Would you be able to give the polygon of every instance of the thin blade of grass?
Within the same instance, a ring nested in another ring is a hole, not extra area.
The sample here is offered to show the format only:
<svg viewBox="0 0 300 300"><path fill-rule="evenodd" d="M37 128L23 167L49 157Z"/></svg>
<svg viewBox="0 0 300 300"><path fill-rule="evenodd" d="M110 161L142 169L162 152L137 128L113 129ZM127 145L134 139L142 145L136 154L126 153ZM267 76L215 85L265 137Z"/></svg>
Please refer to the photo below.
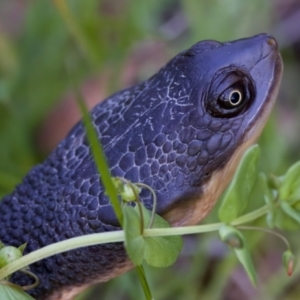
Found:
<svg viewBox="0 0 300 300"><path fill-rule="evenodd" d="M89 142L92 154L102 182L106 191L106 192L109 197L115 213L120 224L123 225L123 219L121 206L118 197L117 191L113 183L109 169L103 150L102 146L99 140L90 115L86 106L83 99L78 91L76 91L76 100L81 112L83 116L84 125L86 129L87 138Z"/></svg>
<svg viewBox="0 0 300 300"><path fill-rule="evenodd" d="M144 292L145 296L147 300L153 300L153 297L152 297L149 285L147 281L144 269L142 265L141 265L137 267L136 266L136 270L138 274L140 282Z"/></svg>
<svg viewBox="0 0 300 300"><path fill-rule="evenodd" d="M76 93L76 100L83 116L83 120L86 130L87 136L91 149L92 154L106 192L109 197L113 207L115 213L122 228L123 225L123 218L122 209L118 197L117 191L113 183L106 159L103 150L101 143L98 139L96 130L93 126L93 123L90 115L82 97L81 96L78 90L75 89ZM138 273L140 282L147 300L153 300L151 293L146 277L145 272L142 266L138 266L136 269Z"/></svg>
<svg viewBox="0 0 300 300"><path fill-rule="evenodd" d="M101 179L107 194L109 197L114 209L116 215L121 225L123 225L123 216L121 206L118 198L117 191L113 183L107 163L105 157L101 143L98 139L97 134L92 121L91 117L85 104L83 99L78 91L76 91L76 100L83 116L83 120L85 128L86 128L87 136L91 149L93 157L99 173L101 175ZM139 279L145 295L146 299L149 300L153 299L151 293L146 277L145 272L142 266L138 266L136 269L139 276Z"/></svg>
<svg viewBox="0 0 300 300"><path fill-rule="evenodd" d="M84 33L81 28L76 19L72 13L66 1L64 0L53 0L53 3L60 14L62 18L70 32L71 35L75 40L77 44L82 51L85 55L88 60L91 64L96 64L96 66L99 62L99 58L98 56L92 48Z"/></svg>

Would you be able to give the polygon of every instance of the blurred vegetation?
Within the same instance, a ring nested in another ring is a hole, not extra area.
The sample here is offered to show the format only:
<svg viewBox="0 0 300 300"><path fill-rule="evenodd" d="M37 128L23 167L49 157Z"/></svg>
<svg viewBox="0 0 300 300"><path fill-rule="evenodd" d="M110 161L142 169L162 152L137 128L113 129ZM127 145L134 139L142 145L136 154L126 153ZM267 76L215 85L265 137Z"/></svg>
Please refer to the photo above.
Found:
<svg viewBox="0 0 300 300"><path fill-rule="evenodd" d="M300 145L299 135L300 125L299 116L300 71L296 44L300 39L289 40L291 27L284 27L285 21L300 7L292 5L293 1L288 1L285 6L279 1L267 0L263 1L217 0L204 1L194 0L162 0L158 1L134 0L121 1L111 0L68 1L56 0L14 0L0 1L0 196L8 194L32 166L42 161L50 149L41 145L41 135L44 141L51 140L52 136L43 131L48 116L59 102L64 100L70 89L70 82L75 81L83 88L91 78L97 78L100 86L105 80L104 95L108 94L147 78L176 53L203 39L231 40L264 32L273 33L282 45L285 73L277 105L260 141L263 152L261 168L267 173L283 174L290 164L300 159L299 151ZM299 267L292 278L287 278L281 264L282 244L271 237L248 233L259 276L259 283L256 291L251 285L236 260L215 235L204 235L185 238L185 247L179 260L172 268L164 269L145 268L156 299L289 299L299 299L300 291L297 285L300 275ZM77 299L107 299L142 299L142 293L135 272L130 272L116 279L89 290ZM257 207L262 201L255 193L249 209ZM297 233L288 233L293 245L297 246ZM59 123L49 125L58 131L62 130ZM205 223L217 219L214 211Z"/></svg>

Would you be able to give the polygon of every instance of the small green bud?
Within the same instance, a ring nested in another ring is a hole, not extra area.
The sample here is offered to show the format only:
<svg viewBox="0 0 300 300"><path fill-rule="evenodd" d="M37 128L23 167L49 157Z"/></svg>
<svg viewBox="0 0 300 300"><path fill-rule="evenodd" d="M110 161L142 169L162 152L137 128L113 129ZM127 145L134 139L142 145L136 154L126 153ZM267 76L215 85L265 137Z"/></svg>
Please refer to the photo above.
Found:
<svg viewBox="0 0 300 300"><path fill-rule="evenodd" d="M10 263L21 257L22 257L22 252L18 248L11 246L6 246L0 250L0 269Z"/></svg>
<svg viewBox="0 0 300 300"><path fill-rule="evenodd" d="M126 183L123 187L123 191L120 194L123 200L127 202L134 201L136 201L136 194L138 195L140 193L140 189L136 186L134 184L130 184Z"/></svg>
<svg viewBox="0 0 300 300"><path fill-rule="evenodd" d="M295 257L290 250L288 250L284 252L282 257L283 261L283 263L287 272L288 276L291 276L293 273L295 269L296 264L296 260Z"/></svg>
<svg viewBox="0 0 300 300"><path fill-rule="evenodd" d="M229 246L233 248L237 248L239 249L243 248L243 242L239 236L235 233L231 233L229 234L224 238L224 242L229 245Z"/></svg>
<svg viewBox="0 0 300 300"><path fill-rule="evenodd" d="M243 237L239 231L232 226L226 225L224 225L220 228L219 233L222 240L222 241L229 245L230 247L238 249L242 249L244 246Z"/></svg>

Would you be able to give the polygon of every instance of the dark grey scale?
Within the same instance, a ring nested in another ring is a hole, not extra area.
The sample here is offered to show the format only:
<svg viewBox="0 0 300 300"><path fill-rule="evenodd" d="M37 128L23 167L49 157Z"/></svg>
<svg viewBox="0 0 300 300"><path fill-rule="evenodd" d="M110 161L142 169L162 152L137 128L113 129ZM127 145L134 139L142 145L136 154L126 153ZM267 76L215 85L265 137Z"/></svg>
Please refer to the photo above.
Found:
<svg viewBox="0 0 300 300"><path fill-rule="evenodd" d="M172 152L168 154L167 158L167 162L171 167L171 163L175 161L176 155L176 153L174 152Z"/></svg>
<svg viewBox="0 0 300 300"><path fill-rule="evenodd" d="M176 161L176 165L177 163L178 167L184 167L186 163L186 159L187 159L186 155L179 155L181 156L177 156Z"/></svg>
<svg viewBox="0 0 300 300"><path fill-rule="evenodd" d="M188 156L192 156L191 157L196 155L200 152L203 147L203 142L198 140L194 140L190 142L188 146L187 151Z"/></svg>
<svg viewBox="0 0 300 300"><path fill-rule="evenodd" d="M143 180L147 178L151 175L151 171L150 166L149 164L145 164L142 166L141 167L139 171L139 176L141 180Z"/></svg>
<svg viewBox="0 0 300 300"><path fill-rule="evenodd" d="M156 154L155 155L155 159L159 159L163 153L162 149L161 148L157 148Z"/></svg>
<svg viewBox="0 0 300 300"><path fill-rule="evenodd" d="M146 152L145 147L140 147L139 149L135 151L134 155L135 161L134 160L135 165L139 166L143 165L146 161Z"/></svg>
<svg viewBox="0 0 300 300"><path fill-rule="evenodd" d="M92 110L91 115L113 176L120 176L132 181L150 185L157 193L157 213L168 216L172 213L171 224L182 224L180 210L186 202L185 210L196 217L190 222L184 219L184 224L191 224L199 221L208 211L194 211L194 206L187 205L192 201L205 201L205 187L214 174L223 171L238 149L247 142L247 138L256 139L251 134L261 129L255 127L258 119L263 117L264 121L258 123L262 126L266 119L263 111L269 111L274 99L280 79L282 67L275 40L267 35L262 34L254 37L223 44L215 41L204 41L179 54L147 81L114 94ZM105 193L89 148L83 125L80 121L44 162L33 168L11 194L3 198L0 207L0 240L6 244L18 246L27 241L26 253L55 242L86 234L115 231L120 228L112 207ZM30 266L31 270L40 278L40 286L28 292L39 300L55 295L55 299L64 299L69 289L113 277L128 270L128 261L122 242L77 249L45 259ZM13 282L22 285L30 285L31 279L17 272L13 277ZM140 196L147 208L152 209L152 199L149 191L143 190ZM229 95L237 89L243 97L239 105L232 104ZM230 178L223 178L227 183Z"/></svg>
<svg viewBox="0 0 300 300"><path fill-rule="evenodd" d="M151 158L155 157L156 151L157 149L154 143L149 144L146 148L147 154L148 159L149 158Z"/></svg>
<svg viewBox="0 0 300 300"><path fill-rule="evenodd" d="M158 160L159 164L161 165L165 163L167 159L167 156L165 154L161 154L161 155Z"/></svg>
<svg viewBox="0 0 300 300"><path fill-rule="evenodd" d="M180 142L184 144L188 144L194 139L195 139L197 130L191 127L185 127L180 131L179 136L179 138Z"/></svg>

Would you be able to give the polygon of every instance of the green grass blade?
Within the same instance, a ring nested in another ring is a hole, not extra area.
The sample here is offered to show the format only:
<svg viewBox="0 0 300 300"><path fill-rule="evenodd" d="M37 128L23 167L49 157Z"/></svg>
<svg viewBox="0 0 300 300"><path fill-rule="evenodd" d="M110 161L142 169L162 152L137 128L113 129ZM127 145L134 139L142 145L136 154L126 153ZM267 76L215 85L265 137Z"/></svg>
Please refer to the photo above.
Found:
<svg viewBox="0 0 300 300"><path fill-rule="evenodd" d="M91 117L83 100L78 90L76 94L76 99L79 107L83 116L83 121L86 129L88 141L89 141L93 157L99 173L101 175L101 179L107 194L109 197L113 207L116 215L121 225L123 225L123 218L122 209L119 201L117 192L116 188L113 183L105 157L102 146L100 142L97 137L97 134L92 121ZM144 270L142 266L138 266L136 269L139 275L139 277L145 296L147 300L151 300L152 298L150 290L145 274Z"/></svg>
<svg viewBox="0 0 300 300"><path fill-rule="evenodd" d="M144 269L142 265L137 267L136 266L136 270L138 274L140 282L142 286L145 296L147 300L153 300L149 286L149 285L146 278Z"/></svg>
<svg viewBox="0 0 300 300"><path fill-rule="evenodd" d="M100 59L99 58L95 50L93 49L81 28L78 22L72 13L68 4L65 0L54 0L53 3L60 14L67 27L68 28L71 35L74 39L79 47L85 55L88 60L92 65L94 64L98 64Z"/></svg>
<svg viewBox="0 0 300 300"><path fill-rule="evenodd" d="M83 116L83 120L86 130L87 136L90 146L91 150L96 166L101 177L101 180L103 184L107 194L109 197L116 215L120 224L122 225L123 219L121 206L118 198L117 191L113 183L109 169L103 150L101 143L98 139L96 131L94 127L93 128L93 123L91 117L85 104L82 98L78 92L76 94L76 100Z"/></svg>

